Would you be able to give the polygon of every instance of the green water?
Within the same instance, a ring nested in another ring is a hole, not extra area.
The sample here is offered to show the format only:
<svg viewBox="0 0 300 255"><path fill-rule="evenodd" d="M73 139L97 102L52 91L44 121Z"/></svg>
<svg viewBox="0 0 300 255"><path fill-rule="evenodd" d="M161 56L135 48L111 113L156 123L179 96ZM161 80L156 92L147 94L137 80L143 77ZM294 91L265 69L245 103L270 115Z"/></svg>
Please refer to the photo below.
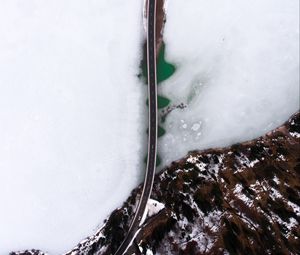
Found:
<svg viewBox="0 0 300 255"><path fill-rule="evenodd" d="M158 126L158 137L159 137L163 136L166 132L165 129L160 126Z"/></svg>
<svg viewBox="0 0 300 255"><path fill-rule="evenodd" d="M158 109L161 109L167 107L170 103L171 102L168 98L158 95L157 104L158 102ZM147 107L148 105L148 98L146 101Z"/></svg>
<svg viewBox="0 0 300 255"><path fill-rule="evenodd" d="M158 126L158 138L162 136L166 133L165 129L160 126ZM149 130L148 129L148 127L146 132L148 135Z"/></svg>
<svg viewBox="0 0 300 255"><path fill-rule="evenodd" d="M169 63L165 60L165 45L163 42L162 44L159 56L158 55L157 66L157 79L158 83L160 83L165 80L166 80L174 74L176 70L175 66Z"/></svg>
<svg viewBox="0 0 300 255"><path fill-rule="evenodd" d="M158 84L166 80L172 76L175 72L176 71L176 67L172 64L166 61L165 56L165 49L166 47L164 42L163 41L161 47L157 61L157 80ZM146 84L147 82L147 60L145 55L143 62L142 60L142 67L141 65L142 71L142 75L145 81Z"/></svg>
<svg viewBox="0 0 300 255"><path fill-rule="evenodd" d="M165 58L165 50L166 46L165 45L163 41L161 47L158 57L157 62L157 81L159 86L161 83L169 78L175 73L176 69L175 65L172 64L168 62ZM170 99L164 96L158 95L157 101L158 107L160 111L164 109L170 105L171 101ZM144 52L144 58L141 63L141 74L138 76L145 82L143 83L147 84L147 62L146 55ZM162 127L161 126L160 120L159 119L158 130L158 138L162 137L166 132L164 128ZM161 162L159 155L157 155L156 166L159 166ZM148 98L146 101L146 105L148 106ZM147 161L147 155L145 158L145 164ZM146 49L146 47L143 48ZM147 132L148 134L148 129Z"/></svg>

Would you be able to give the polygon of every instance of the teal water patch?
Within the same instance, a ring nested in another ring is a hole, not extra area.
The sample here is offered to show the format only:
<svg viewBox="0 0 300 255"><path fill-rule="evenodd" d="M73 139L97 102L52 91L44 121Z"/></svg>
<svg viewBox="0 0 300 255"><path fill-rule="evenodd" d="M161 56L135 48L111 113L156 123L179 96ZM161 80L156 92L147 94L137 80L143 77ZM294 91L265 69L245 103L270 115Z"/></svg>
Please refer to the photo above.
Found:
<svg viewBox="0 0 300 255"><path fill-rule="evenodd" d="M172 76L175 73L176 69L175 65L172 64L166 61L165 56L165 49L166 47L164 42L162 42L161 48L158 56L157 63L157 82L160 83L166 80ZM146 84L147 84L147 56L145 56L144 59L141 64L142 73L143 74L139 75L143 77Z"/></svg>
<svg viewBox="0 0 300 255"><path fill-rule="evenodd" d="M161 96L158 95L158 109L161 109L167 107L170 103L171 102L168 98Z"/></svg>
<svg viewBox="0 0 300 255"><path fill-rule="evenodd" d="M167 107L170 103L171 102L168 98L158 95L157 102L158 109L161 109ZM148 105L148 98L146 101L147 107Z"/></svg>
<svg viewBox="0 0 300 255"><path fill-rule="evenodd" d="M161 49L158 57L157 64L157 79L158 83L162 83L161 82L166 80L172 76L175 72L176 70L175 66L165 60L165 43L163 42L161 46Z"/></svg>
<svg viewBox="0 0 300 255"><path fill-rule="evenodd" d="M158 137L159 137L163 136L166 132L165 129L160 126L158 126Z"/></svg>
<svg viewBox="0 0 300 255"><path fill-rule="evenodd" d="M158 134L157 133L158 137L158 138L164 135L166 132L164 128L158 125L158 132L157 130ZM148 127L146 132L148 135L149 131L149 130Z"/></svg>

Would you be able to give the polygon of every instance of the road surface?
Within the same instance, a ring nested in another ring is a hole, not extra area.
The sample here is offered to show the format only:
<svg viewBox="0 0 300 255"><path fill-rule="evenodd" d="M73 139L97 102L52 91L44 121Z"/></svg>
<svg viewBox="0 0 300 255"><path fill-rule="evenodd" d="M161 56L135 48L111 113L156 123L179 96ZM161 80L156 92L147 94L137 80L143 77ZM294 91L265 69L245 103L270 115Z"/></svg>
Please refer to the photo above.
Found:
<svg viewBox="0 0 300 255"><path fill-rule="evenodd" d="M121 255L126 254L126 252L133 242L137 233L138 233L143 215L145 211L148 200L150 197L152 189L155 172L156 161L157 147L157 88L156 65L156 37L155 39L156 31L156 0L148 0L147 7L147 17L148 22L147 27L147 59L148 81L149 110L149 122L148 145L148 152L146 172L144 184L142 194L133 220L131 223L128 233L123 242L114 255Z"/></svg>

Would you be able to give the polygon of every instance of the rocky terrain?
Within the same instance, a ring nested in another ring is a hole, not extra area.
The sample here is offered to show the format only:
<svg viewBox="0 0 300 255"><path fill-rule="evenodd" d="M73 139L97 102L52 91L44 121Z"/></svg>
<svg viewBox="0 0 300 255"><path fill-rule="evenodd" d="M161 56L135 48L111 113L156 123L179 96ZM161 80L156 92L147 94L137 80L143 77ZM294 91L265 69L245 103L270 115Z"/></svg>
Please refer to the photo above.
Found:
<svg viewBox="0 0 300 255"><path fill-rule="evenodd" d="M136 247L144 254L293 254L300 254L300 248L300 114L299 112L282 126L258 139L226 148L191 152L183 159L174 163L156 175L152 197L164 208L154 215L148 217L137 237ZM121 208L115 210L102 228L95 235L84 240L67 255L81 254L112 254L121 242L125 235L134 212L142 186L140 185L131 195ZM12 254L41 255L39 251L27 251L22 253L10 253ZM136 254L140 253L135 249Z"/></svg>

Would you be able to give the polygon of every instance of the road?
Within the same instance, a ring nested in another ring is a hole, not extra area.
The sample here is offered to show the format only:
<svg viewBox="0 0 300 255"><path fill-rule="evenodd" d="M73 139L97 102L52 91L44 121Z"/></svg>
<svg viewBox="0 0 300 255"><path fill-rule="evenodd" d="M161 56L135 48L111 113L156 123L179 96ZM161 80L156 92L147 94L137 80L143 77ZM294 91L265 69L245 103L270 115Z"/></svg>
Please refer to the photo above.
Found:
<svg viewBox="0 0 300 255"><path fill-rule="evenodd" d="M132 221L128 232L123 242L114 255L121 255L126 254L126 252L133 242L137 233L138 233L143 215L145 211L148 200L150 197L152 189L155 172L156 163L157 147L157 88L156 65L156 37L155 39L156 31L156 0L148 0L147 7L147 17L148 22L147 27L147 59L148 81L149 112L149 121L148 144L148 152L146 172L142 194L133 220Z"/></svg>

